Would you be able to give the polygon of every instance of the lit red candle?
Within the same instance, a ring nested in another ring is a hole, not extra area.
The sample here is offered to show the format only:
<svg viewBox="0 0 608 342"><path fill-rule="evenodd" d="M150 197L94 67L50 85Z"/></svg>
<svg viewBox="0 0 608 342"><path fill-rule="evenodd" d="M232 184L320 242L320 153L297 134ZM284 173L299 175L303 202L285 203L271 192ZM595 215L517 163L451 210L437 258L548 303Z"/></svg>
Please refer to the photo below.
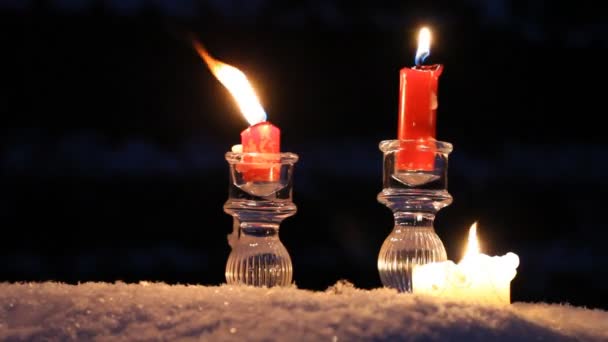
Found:
<svg viewBox="0 0 608 342"><path fill-rule="evenodd" d="M416 55L415 65L412 69L406 67L400 70L399 109L398 140L419 140L421 145L415 147L411 144L404 144L404 149L397 154L397 169L407 171L432 171L434 167L434 154L432 150L425 150L424 146L428 146L428 142L436 137L436 110L438 105L437 98L438 80L444 67L440 64L432 65L422 65L423 60L430 54L430 32L426 27L420 30L418 42L418 49Z"/></svg>
<svg viewBox="0 0 608 342"><path fill-rule="evenodd" d="M239 69L213 58L198 41L194 41L194 46L196 50L206 63L216 78L225 86L235 99L239 108L251 126L241 132L241 144L233 147L233 152L248 153L244 157L243 163L239 167L245 181L258 182L272 182L279 179L280 167L278 163L280 159L280 129L266 120L267 116L256 94L246 76Z"/></svg>

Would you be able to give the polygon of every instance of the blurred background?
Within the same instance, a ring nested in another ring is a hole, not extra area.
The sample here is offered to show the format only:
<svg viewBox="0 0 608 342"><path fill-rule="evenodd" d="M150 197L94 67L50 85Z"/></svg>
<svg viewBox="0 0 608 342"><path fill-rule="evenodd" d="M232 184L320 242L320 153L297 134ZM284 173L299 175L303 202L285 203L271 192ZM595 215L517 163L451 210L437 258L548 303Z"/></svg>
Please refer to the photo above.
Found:
<svg viewBox="0 0 608 342"><path fill-rule="evenodd" d="M604 109L608 30L604 13L585 0L571 4L536 0L378 1L178 0L0 0L0 176L0 281L165 281L171 283L221 284L224 280L224 266L230 250L226 239L233 221L221 208L227 197L228 168L223 156L247 125L227 91L218 83L188 43L187 32L194 33L216 57L243 70L252 82L272 122L281 128L283 149L301 155L296 168L294 200L300 211L282 224L281 238L293 258L295 283L301 288L321 290L344 278L365 289L381 286L376 267L377 253L392 227L392 213L375 200L381 188L381 154L376 145L382 140L396 138L398 70L413 63L418 28L428 24L434 37L429 61L446 65L439 86L438 139L455 144L450 160L449 187L455 203L439 212L435 225L452 261L461 259L469 225L478 220L483 252L492 255L517 252L522 260L512 287L512 300L560 302L608 309L608 259L605 202L608 186L608 144L605 140Z"/></svg>

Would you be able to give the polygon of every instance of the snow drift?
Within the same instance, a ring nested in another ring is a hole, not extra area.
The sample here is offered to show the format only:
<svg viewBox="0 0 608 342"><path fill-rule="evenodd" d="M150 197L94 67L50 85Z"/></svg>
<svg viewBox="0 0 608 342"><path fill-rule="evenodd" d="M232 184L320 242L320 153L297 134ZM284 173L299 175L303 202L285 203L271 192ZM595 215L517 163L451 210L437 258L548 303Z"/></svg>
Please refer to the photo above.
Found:
<svg viewBox="0 0 608 342"><path fill-rule="evenodd" d="M347 283L338 283L324 292L315 292L294 288L256 288L241 286L192 286L142 282L138 284L85 283L78 285L48 283L0 284L0 341L38 340L80 340L129 341L168 340L250 341L265 340L342 341L372 340L439 341L461 340L466 341L508 341L512 340L557 341L608 341L608 312L553 304L531 304L517 303L507 307L487 307L406 294L399 294L389 289L360 290Z"/></svg>

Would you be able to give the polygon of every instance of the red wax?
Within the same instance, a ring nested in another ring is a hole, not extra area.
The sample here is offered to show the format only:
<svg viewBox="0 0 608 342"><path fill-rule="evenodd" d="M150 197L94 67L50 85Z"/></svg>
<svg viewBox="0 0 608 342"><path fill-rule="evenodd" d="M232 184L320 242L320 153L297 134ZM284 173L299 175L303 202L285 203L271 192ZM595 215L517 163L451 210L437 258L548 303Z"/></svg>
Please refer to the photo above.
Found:
<svg viewBox="0 0 608 342"><path fill-rule="evenodd" d="M432 65L410 68L403 68L400 72L398 140L412 139L421 141L421 146L428 146L429 139L435 139L438 79L443 69L443 65ZM408 143L408 147L397 154L397 169L412 171L433 171L435 152L431 150L422 151L412 147Z"/></svg>
<svg viewBox="0 0 608 342"><path fill-rule="evenodd" d="M244 181L277 181L280 176L280 129L269 122L265 121L249 127L241 133L241 142L244 153L260 153L260 155L245 156L244 162L239 169L243 174Z"/></svg>

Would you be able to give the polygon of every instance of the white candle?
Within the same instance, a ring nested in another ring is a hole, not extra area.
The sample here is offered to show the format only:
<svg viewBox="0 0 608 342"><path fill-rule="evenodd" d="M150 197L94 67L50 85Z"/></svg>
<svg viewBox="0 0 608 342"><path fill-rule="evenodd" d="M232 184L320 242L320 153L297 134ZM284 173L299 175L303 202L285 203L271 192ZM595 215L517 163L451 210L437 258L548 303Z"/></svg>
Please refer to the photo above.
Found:
<svg viewBox="0 0 608 342"><path fill-rule="evenodd" d="M517 273L516 269L519 264L519 257L515 254L510 252L503 256L490 256L480 253L479 244L476 233L476 222L470 228L467 248L463 258L457 265L452 261L448 261L417 266L413 270L413 293L418 294L428 294L450 299L462 300L480 303L497 304L510 304L510 283Z"/></svg>

